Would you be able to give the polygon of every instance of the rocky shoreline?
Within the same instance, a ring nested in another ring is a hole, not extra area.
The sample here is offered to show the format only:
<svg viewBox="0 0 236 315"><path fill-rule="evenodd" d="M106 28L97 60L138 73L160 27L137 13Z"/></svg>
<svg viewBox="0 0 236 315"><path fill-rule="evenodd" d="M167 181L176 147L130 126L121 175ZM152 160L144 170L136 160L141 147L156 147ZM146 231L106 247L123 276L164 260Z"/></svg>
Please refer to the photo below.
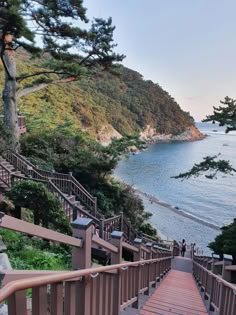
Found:
<svg viewBox="0 0 236 315"><path fill-rule="evenodd" d="M161 142L182 141L195 141L204 139L207 136L203 134L193 125L189 127L184 131L184 132L178 135L167 134L163 134L157 133L155 129L149 126L142 132L140 134L140 138L147 143L150 144Z"/></svg>
<svg viewBox="0 0 236 315"><path fill-rule="evenodd" d="M195 141L204 139L207 136L203 134L193 125L188 127L185 131L178 135L168 134L161 134L157 132L155 128L154 128L149 125L147 125L145 129L141 132L140 133L140 139L144 141L147 145L156 143L161 142L184 141ZM100 131L97 136L97 141L101 143L102 145L106 146L110 144L111 143L111 139L114 138L118 139L122 138L122 135L115 130L112 126L106 126L108 127L103 127ZM132 148L131 152L134 152L138 150Z"/></svg>

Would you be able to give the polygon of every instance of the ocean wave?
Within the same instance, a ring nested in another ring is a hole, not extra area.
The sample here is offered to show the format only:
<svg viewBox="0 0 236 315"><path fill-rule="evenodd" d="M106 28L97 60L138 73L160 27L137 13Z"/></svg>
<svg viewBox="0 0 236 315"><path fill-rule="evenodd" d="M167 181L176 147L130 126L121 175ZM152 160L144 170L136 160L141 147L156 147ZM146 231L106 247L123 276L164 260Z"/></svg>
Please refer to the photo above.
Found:
<svg viewBox="0 0 236 315"><path fill-rule="evenodd" d="M214 224L197 217L184 210L177 207L169 204L160 200L154 196L144 192L136 188L135 187L135 191L139 194L141 198L147 198L150 203L153 203L159 205L168 209L174 212L175 213L180 215L200 224L211 228L217 231L220 231L220 227Z"/></svg>

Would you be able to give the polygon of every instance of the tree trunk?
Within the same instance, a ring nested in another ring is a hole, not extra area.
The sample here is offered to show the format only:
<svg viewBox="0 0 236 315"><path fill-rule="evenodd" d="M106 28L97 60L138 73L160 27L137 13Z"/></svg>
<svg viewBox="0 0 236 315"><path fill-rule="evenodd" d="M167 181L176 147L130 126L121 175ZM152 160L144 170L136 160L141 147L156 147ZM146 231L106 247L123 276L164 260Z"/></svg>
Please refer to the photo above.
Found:
<svg viewBox="0 0 236 315"><path fill-rule="evenodd" d="M4 123L6 130L8 138L8 147L13 150L18 151L19 147L19 132L17 112L16 97L16 66L14 56L14 50L8 50L2 45L5 45L2 40L0 41L1 57L5 71L5 82L3 92L3 105Z"/></svg>

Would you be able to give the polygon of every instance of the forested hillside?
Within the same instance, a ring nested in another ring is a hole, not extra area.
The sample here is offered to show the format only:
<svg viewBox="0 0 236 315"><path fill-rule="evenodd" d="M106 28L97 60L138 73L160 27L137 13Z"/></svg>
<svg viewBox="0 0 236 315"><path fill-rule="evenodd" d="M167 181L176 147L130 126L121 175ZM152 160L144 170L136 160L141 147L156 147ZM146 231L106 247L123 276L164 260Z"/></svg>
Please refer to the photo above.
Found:
<svg viewBox="0 0 236 315"><path fill-rule="evenodd" d="M49 84L52 79L56 81L56 75L50 76L42 75L24 80L24 85L19 84L18 89L34 86L36 82L40 87L40 84L44 83L44 88L38 91L19 98L18 105L20 112L26 116L27 120L27 127L29 131L36 131L41 128L50 129L68 120L86 130L93 136L98 138L99 133L105 128L105 132L110 132L113 128L121 134L139 132L143 130L148 125L156 129L157 132L168 134L178 134L182 132L189 126L193 124L193 120L188 113L184 112L170 95L159 86L151 81L145 81L139 73L122 66L118 66L114 68L115 74L104 72L99 72L89 76L85 76L79 81L61 84ZM18 54L17 72L21 73L34 72L47 68L47 55L43 58L35 60L27 53L21 50ZM2 81L3 76L1 72L0 77Z"/></svg>

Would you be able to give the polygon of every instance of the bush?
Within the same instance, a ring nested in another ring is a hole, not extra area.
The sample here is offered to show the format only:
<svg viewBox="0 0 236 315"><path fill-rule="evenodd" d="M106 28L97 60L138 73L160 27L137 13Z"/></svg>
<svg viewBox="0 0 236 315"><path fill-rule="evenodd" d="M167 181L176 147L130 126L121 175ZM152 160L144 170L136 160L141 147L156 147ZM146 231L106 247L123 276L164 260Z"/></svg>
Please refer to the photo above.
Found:
<svg viewBox="0 0 236 315"><path fill-rule="evenodd" d="M32 210L34 217L34 224L42 224L45 228L51 227L55 230L72 236L72 232L70 224L61 206L60 202L42 183L36 182L29 180L23 180L25 181L16 182L11 189L7 194L7 195L13 202L17 207L21 207L26 208Z"/></svg>
<svg viewBox="0 0 236 315"><path fill-rule="evenodd" d="M217 254L219 254L223 259L223 254L228 254L233 256L233 264L236 264L236 217L233 222L233 223L230 224L221 228L222 232L220 235L216 236L215 240L212 242L207 246Z"/></svg>

